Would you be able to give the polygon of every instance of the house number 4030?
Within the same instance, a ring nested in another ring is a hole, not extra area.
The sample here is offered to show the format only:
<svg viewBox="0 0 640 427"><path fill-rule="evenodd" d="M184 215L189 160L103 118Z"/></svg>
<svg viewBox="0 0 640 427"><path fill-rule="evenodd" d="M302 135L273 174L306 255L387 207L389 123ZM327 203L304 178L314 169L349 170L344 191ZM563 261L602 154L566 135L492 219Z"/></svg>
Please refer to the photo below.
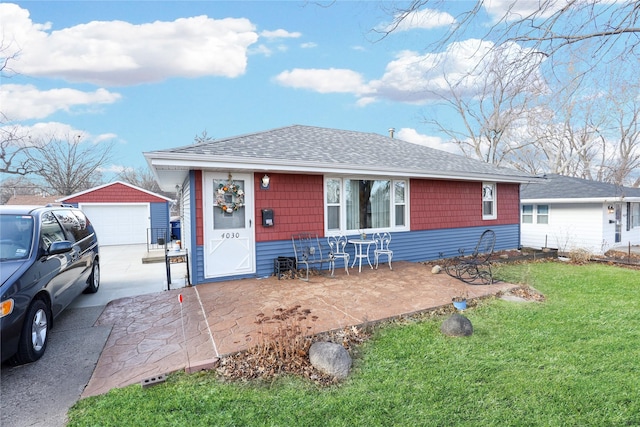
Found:
<svg viewBox="0 0 640 427"><path fill-rule="evenodd" d="M240 238L240 233L238 232L236 233L222 233L222 238L225 239L236 238Z"/></svg>

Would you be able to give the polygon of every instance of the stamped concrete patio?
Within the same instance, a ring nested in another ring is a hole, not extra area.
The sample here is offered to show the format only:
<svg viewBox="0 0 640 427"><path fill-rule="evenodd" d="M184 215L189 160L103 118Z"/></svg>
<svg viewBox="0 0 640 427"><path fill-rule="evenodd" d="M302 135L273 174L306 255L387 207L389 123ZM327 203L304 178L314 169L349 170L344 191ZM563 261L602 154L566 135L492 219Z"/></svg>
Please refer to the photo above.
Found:
<svg viewBox="0 0 640 427"><path fill-rule="evenodd" d="M354 268L348 276L343 269L336 268L336 277L315 276L308 282L297 280L279 280L274 277L221 282L121 299L109 303L96 323L101 326L111 326L112 330L92 376L82 396L86 397L105 393L113 388L122 387L167 373L184 369L191 371L211 367L217 357L246 349L258 343L260 326L255 323L257 314L272 315L277 308L287 309L298 305L303 309L309 309L317 319L313 324L315 333L421 312L451 303L452 297L466 291L469 298L482 297L515 288L514 284L500 283L484 286L467 285L444 274L431 274L431 267L420 263L394 262L392 271L385 265L376 270L365 268L360 273Z"/></svg>

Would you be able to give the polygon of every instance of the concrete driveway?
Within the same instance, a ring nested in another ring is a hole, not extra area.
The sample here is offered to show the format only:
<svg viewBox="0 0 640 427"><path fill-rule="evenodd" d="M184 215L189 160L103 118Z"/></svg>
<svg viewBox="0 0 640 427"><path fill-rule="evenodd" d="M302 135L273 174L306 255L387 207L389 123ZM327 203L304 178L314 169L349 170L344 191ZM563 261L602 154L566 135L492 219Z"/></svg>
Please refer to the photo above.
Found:
<svg viewBox="0 0 640 427"><path fill-rule="evenodd" d="M112 329L111 325L96 326L96 322L108 302L122 298L160 292L167 289L166 269L164 263L142 264L142 258L147 254L146 245L100 247L101 265L101 284L98 293L79 296L55 321L54 327L51 331L47 351L38 362L17 367L2 365L0 372L0 425L17 427L28 426L57 427L66 425L66 412L79 399L91 377ZM186 264L172 264L172 289L185 285Z"/></svg>

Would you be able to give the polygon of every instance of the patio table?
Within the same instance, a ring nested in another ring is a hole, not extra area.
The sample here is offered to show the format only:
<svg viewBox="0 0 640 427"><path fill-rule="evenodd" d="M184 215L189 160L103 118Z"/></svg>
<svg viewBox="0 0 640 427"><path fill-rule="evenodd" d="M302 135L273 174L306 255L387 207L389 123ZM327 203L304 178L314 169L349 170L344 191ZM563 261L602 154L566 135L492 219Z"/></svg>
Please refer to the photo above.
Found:
<svg viewBox="0 0 640 427"><path fill-rule="evenodd" d="M369 258L369 249L370 245L375 243L375 240L363 239L351 239L347 241L355 246L355 254L353 262L351 268L353 268L357 260L359 264L359 272L361 272L362 262L363 259L366 259L370 267L373 269L372 265Z"/></svg>

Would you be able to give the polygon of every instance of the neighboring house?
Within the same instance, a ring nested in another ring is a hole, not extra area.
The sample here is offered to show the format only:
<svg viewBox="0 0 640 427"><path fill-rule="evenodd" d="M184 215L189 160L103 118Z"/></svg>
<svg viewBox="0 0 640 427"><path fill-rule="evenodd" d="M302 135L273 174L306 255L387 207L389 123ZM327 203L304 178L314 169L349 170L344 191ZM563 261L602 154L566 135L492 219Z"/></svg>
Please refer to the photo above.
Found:
<svg viewBox="0 0 640 427"><path fill-rule="evenodd" d="M524 247L540 248L545 247L553 248L566 252L576 249L585 249L595 254L602 254L614 246L640 245L640 189L625 187L584 179L548 174L544 182L527 184L521 187L521 240Z"/></svg>
<svg viewBox="0 0 640 427"><path fill-rule="evenodd" d="M10 197L8 201L4 204L9 205L26 205L41 206L45 206L50 203L55 203L56 200L62 196L38 195L15 195Z"/></svg>
<svg viewBox="0 0 640 427"><path fill-rule="evenodd" d="M470 253L482 232L491 227L497 234L497 250L520 247L519 184L535 179L523 173L377 134L297 125L170 149L144 153L162 189L181 193L182 245L189 251L192 282L196 284L234 278L270 276L273 272L274 259L280 256L293 256L292 234L306 232L317 234L326 248L326 236L337 234L356 236L365 231L369 237L376 231L389 231L392 236L393 260L419 261L456 256L460 247Z"/></svg>
<svg viewBox="0 0 640 427"><path fill-rule="evenodd" d="M93 224L101 245L119 245L157 243L159 238L167 239L169 235L169 210L171 199L124 182L118 181L89 189L72 195L59 198L57 202L73 205L83 210Z"/></svg>

